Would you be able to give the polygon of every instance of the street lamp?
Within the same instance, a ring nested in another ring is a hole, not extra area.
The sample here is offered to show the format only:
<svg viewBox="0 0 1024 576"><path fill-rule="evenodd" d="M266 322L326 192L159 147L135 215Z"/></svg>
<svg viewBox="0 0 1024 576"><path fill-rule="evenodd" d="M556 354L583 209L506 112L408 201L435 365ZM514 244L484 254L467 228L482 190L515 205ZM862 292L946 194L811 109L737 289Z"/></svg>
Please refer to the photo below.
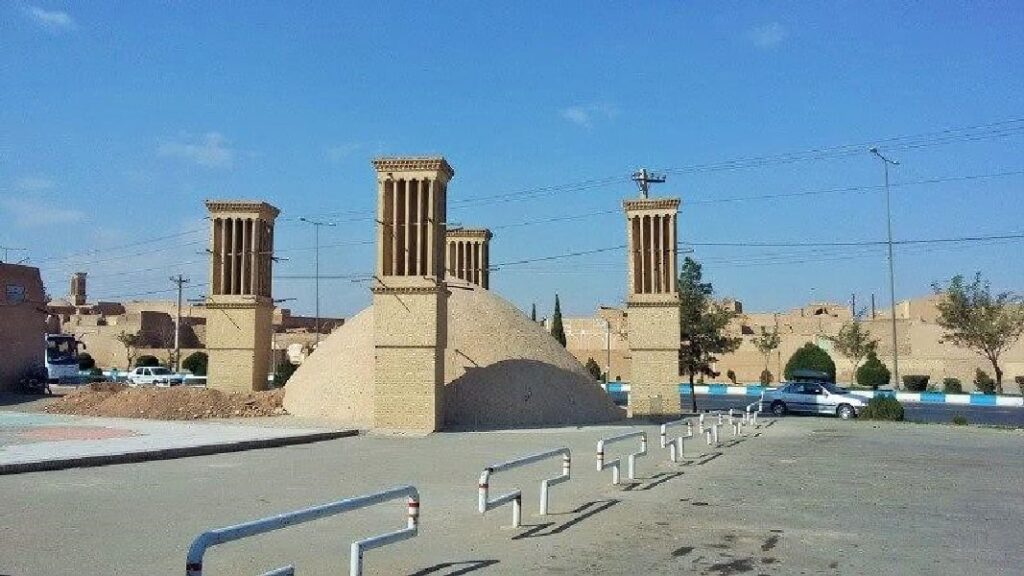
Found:
<svg viewBox="0 0 1024 576"><path fill-rule="evenodd" d="M895 293L894 282L894 266L890 191L889 180L889 165L898 166L899 162L888 158L879 152L878 147L872 147L868 151L882 161L884 169L884 181L886 196L887 230L887 239L891 308L891 323L892 335L894 388L899 390L899 374Z"/></svg>
<svg viewBox="0 0 1024 576"><path fill-rule="evenodd" d="M301 216L298 220L312 225L314 229L314 236L315 262L314 267L315 289L315 346L319 345L320 333L320 307L319 284L319 229L323 226L328 226L333 227L337 225L333 222L323 221L309 219Z"/></svg>

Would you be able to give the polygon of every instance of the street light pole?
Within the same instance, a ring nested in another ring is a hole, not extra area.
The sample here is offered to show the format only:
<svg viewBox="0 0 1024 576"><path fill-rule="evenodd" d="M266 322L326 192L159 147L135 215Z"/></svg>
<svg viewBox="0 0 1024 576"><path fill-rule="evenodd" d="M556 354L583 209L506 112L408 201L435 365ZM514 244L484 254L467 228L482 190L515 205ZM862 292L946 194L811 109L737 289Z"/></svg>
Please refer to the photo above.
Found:
<svg viewBox="0 0 1024 576"><path fill-rule="evenodd" d="M299 220L312 225L314 229L314 240L315 260L314 267L315 289L315 346L319 345L320 333L320 307L319 284L319 230L321 226L337 226L333 222L313 220L300 216Z"/></svg>
<svg viewBox="0 0 1024 576"><path fill-rule="evenodd" d="M899 162L888 158L879 152L878 148L873 147L868 151L882 161L884 169L884 181L886 196L887 230L887 238L891 311L891 325L892 335L894 388L899 390L899 372L898 355L896 309L894 274L894 265L890 190L889 181L889 165L898 166Z"/></svg>

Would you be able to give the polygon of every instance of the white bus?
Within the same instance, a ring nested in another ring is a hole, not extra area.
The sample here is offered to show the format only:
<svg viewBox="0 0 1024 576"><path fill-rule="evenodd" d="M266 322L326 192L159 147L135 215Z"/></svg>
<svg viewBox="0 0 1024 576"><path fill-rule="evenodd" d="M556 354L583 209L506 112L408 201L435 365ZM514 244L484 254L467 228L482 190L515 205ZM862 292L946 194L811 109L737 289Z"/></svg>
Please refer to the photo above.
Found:
<svg viewBox="0 0 1024 576"><path fill-rule="evenodd" d="M61 334L45 334L45 366L47 374L47 380L52 383L61 383L77 381L79 372L79 357L78 352L79 346L84 344L78 341L73 335Z"/></svg>

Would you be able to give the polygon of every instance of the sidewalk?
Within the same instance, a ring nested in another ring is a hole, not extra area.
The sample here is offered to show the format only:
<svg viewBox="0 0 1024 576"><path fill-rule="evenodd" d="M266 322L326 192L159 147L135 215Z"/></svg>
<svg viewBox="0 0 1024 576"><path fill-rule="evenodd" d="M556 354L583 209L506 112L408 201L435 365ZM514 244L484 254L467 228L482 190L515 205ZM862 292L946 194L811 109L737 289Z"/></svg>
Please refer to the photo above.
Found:
<svg viewBox="0 0 1024 576"><path fill-rule="evenodd" d="M6 411L0 411L0 475L185 457L306 443L356 435L358 431L316 427L287 427L277 423L270 425L241 424L230 421L162 421L87 417Z"/></svg>

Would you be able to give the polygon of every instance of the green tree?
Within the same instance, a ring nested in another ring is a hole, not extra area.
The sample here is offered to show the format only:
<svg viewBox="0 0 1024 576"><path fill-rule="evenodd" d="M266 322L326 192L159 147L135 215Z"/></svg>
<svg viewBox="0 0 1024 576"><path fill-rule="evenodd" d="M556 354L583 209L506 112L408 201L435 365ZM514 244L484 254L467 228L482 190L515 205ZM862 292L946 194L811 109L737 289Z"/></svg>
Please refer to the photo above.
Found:
<svg viewBox="0 0 1024 576"><path fill-rule="evenodd" d="M993 295L988 282L977 272L973 282L967 283L962 275L955 275L945 287L937 283L932 285L934 292L942 297L937 306L939 313L938 324L945 329L942 340L970 349L988 359L994 370L996 391L1001 394L1003 374L999 361L1002 353L1015 344L1024 332L1024 299L1010 292L1004 292Z"/></svg>
<svg viewBox="0 0 1024 576"><path fill-rule="evenodd" d="M602 372L600 367L596 361L592 358L588 358L585 367L589 374L596 380L601 380Z"/></svg>
<svg viewBox="0 0 1024 576"><path fill-rule="evenodd" d="M858 368L855 375L857 384L861 386L869 387L875 389L890 382L891 374L889 370L880 360L874 350L867 354L867 358L863 365Z"/></svg>
<svg viewBox="0 0 1024 576"><path fill-rule="evenodd" d="M79 370L84 371L88 371L96 367L96 363L93 357L87 352L84 352L78 355Z"/></svg>
<svg viewBox="0 0 1024 576"><path fill-rule="evenodd" d="M160 366L159 359L155 356L146 354L148 355L142 355L137 358L135 366L138 367L153 367Z"/></svg>
<svg viewBox="0 0 1024 576"><path fill-rule="evenodd" d="M534 302L531 306L531 313L530 317L531 321L536 322L537 320L536 309L536 305Z"/></svg>
<svg viewBox="0 0 1024 576"><path fill-rule="evenodd" d="M286 360L278 364L276 367L274 375L274 386L281 387L285 386L287 382L297 369L297 366Z"/></svg>
<svg viewBox="0 0 1024 576"><path fill-rule="evenodd" d="M850 321L843 324L837 335L828 337L833 343L835 350L853 363L852 373L855 379L860 362L870 353L877 351L878 340L873 338L859 319L855 317Z"/></svg>
<svg viewBox="0 0 1024 576"><path fill-rule="evenodd" d="M720 305L712 299L713 289L711 283L703 282L701 264L686 256L683 263L679 278L678 286L680 295L680 371L688 376L690 386L692 410L696 412L697 406L693 384L696 377L701 376L713 377L719 375L712 368L718 354L729 353L736 350L742 342L742 338L729 336L726 332L728 325L738 315L734 310Z"/></svg>
<svg viewBox="0 0 1024 576"><path fill-rule="evenodd" d="M753 342L759 353L763 356L765 365L760 382L764 385L770 384L771 381L769 367L771 353L779 347L781 340L777 327L773 327L770 333L764 326L760 326L760 335L755 336Z"/></svg>
<svg viewBox="0 0 1024 576"><path fill-rule="evenodd" d="M564 332L562 316L560 308L560 303L559 296L556 294L555 304L552 319L551 334L563 347L566 346L566 336Z"/></svg>
<svg viewBox="0 0 1024 576"><path fill-rule="evenodd" d="M208 365L208 355L200 351L192 353L183 360L182 367L197 376L203 376L207 375Z"/></svg>
<svg viewBox="0 0 1024 576"><path fill-rule="evenodd" d="M138 351L138 347L140 343L140 337L138 332L132 333L121 331L115 338L125 347L127 360L127 366L129 369L134 365L134 361Z"/></svg>
<svg viewBox="0 0 1024 576"><path fill-rule="evenodd" d="M830 381L834 382L836 369L834 362L825 350L812 343L808 342L802 347L795 351L786 364L784 371L784 376L787 380L791 380L795 371L800 370L811 370L824 373L828 375Z"/></svg>

